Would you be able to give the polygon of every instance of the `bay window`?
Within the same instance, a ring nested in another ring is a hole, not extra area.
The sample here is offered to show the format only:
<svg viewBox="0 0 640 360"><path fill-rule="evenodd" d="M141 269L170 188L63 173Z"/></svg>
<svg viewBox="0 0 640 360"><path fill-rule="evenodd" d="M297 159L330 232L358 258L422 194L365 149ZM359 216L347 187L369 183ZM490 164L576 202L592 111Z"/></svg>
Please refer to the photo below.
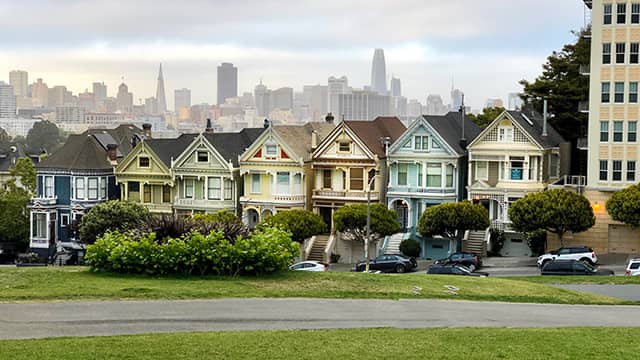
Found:
<svg viewBox="0 0 640 360"><path fill-rule="evenodd" d="M210 199L220 199L221 195L221 179L218 177L212 177L208 179L207 198Z"/></svg>
<svg viewBox="0 0 640 360"><path fill-rule="evenodd" d="M440 163L427 163L427 187L442 187L442 167Z"/></svg>

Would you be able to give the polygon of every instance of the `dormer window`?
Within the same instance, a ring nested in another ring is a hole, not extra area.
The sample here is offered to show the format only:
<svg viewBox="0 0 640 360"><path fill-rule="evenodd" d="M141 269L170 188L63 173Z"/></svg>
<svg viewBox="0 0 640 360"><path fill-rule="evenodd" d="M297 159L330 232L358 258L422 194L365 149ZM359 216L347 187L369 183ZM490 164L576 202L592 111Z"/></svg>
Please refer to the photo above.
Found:
<svg viewBox="0 0 640 360"><path fill-rule="evenodd" d="M338 150L339 152L350 153L351 151L351 143L347 141L340 141L338 144Z"/></svg>
<svg viewBox="0 0 640 360"><path fill-rule="evenodd" d="M139 157L139 167L144 168L149 168L150 166L150 159L147 157Z"/></svg>
<svg viewBox="0 0 640 360"><path fill-rule="evenodd" d="M414 150L424 151L428 151L429 147L428 145L429 137L427 136L415 136L414 139Z"/></svg>
<svg viewBox="0 0 640 360"><path fill-rule="evenodd" d="M208 163L209 160L208 153L207 151L198 151L197 154L197 162L200 163Z"/></svg>
<svg viewBox="0 0 640 360"><path fill-rule="evenodd" d="M277 145L266 145L266 150L265 150L267 158L268 157L277 157Z"/></svg>
<svg viewBox="0 0 640 360"><path fill-rule="evenodd" d="M499 127L498 131L499 141L502 142L513 142L513 127L509 126L510 127Z"/></svg>

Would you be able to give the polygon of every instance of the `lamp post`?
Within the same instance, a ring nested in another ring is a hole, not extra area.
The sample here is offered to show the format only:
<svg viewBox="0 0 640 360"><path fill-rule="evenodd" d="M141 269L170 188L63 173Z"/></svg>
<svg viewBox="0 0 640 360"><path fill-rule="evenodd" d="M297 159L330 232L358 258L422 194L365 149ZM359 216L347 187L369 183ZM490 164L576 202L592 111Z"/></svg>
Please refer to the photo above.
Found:
<svg viewBox="0 0 640 360"><path fill-rule="evenodd" d="M369 266L370 262L369 259L368 252L370 233L370 201L371 187L375 179L380 174L375 174L369 181L367 187L367 208L366 229L366 233L364 241L364 245L365 267L365 272L369 272Z"/></svg>

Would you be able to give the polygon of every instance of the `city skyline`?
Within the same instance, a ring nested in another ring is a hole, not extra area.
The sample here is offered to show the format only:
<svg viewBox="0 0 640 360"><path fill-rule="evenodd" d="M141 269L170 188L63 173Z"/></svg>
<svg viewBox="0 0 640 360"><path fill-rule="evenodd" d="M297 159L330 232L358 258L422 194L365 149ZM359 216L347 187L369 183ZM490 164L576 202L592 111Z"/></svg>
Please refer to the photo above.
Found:
<svg viewBox="0 0 640 360"><path fill-rule="evenodd" d="M521 90L517 82L524 77L531 80L540 73L542 64L548 55L574 39L569 30L578 30L583 24L581 2L557 3L551 0L525 4L494 0L479 4L472 1L456 1L425 6L422 2L401 1L387 7L383 2L352 3L341 5L337 2L302 4L284 1L279 5L288 7L286 22L281 14L259 2L241 6L230 3L197 3L198 11L189 11L189 24L176 24L183 16L173 16L190 9L168 3L151 6L145 2L130 4L126 15L111 2L60 3L26 2L0 5L0 13L29 12L36 22L49 29L46 33L28 29L16 32L11 16L0 28L17 34L0 46L0 67L6 74L0 78L7 83L9 70L28 70L30 79L42 78L51 86L61 84L77 94L90 87L93 82L106 82L112 96L122 76L135 97L134 102L155 95L157 63L163 62L166 90L191 88L193 103L216 103L216 66L228 61L238 67L238 92L251 91L260 80L270 88L291 87L300 92L304 85L325 84L329 76L347 76L352 87L361 88L370 83L371 55L374 48L385 49L388 87L391 75L401 79L405 97L424 102L428 94L439 94L447 99L453 76L456 88L463 89L470 107L481 108L486 99L498 97L506 100L509 93ZM146 16L156 19L152 25L143 29L135 26L137 18L144 11ZM506 5L508 12L532 15L519 20L515 17L500 19L490 15L504 13ZM356 10L358 5L368 7L360 20L344 15ZM225 26L218 26L203 14L218 13ZM62 22L55 20L63 10L70 21ZM554 7L553 14L545 10ZM76 29L87 26L81 33Z"/></svg>

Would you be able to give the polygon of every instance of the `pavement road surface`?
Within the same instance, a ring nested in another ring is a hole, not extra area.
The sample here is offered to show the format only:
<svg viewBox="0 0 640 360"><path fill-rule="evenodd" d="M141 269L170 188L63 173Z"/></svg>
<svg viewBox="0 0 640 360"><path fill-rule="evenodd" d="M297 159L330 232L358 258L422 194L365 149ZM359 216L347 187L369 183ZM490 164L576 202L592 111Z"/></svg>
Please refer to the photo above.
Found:
<svg viewBox="0 0 640 360"><path fill-rule="evenodd" d="M604 306L528 304L485 302L431 300L348 300L326 299L220 299L216 300L152 301L61 302L39 303L0 303L0 339L38 338L68 336L95 336L152 333L205 331L304 329L389 327L408 328L449 327L513 327L640 326L640 306Z"/></svg>

